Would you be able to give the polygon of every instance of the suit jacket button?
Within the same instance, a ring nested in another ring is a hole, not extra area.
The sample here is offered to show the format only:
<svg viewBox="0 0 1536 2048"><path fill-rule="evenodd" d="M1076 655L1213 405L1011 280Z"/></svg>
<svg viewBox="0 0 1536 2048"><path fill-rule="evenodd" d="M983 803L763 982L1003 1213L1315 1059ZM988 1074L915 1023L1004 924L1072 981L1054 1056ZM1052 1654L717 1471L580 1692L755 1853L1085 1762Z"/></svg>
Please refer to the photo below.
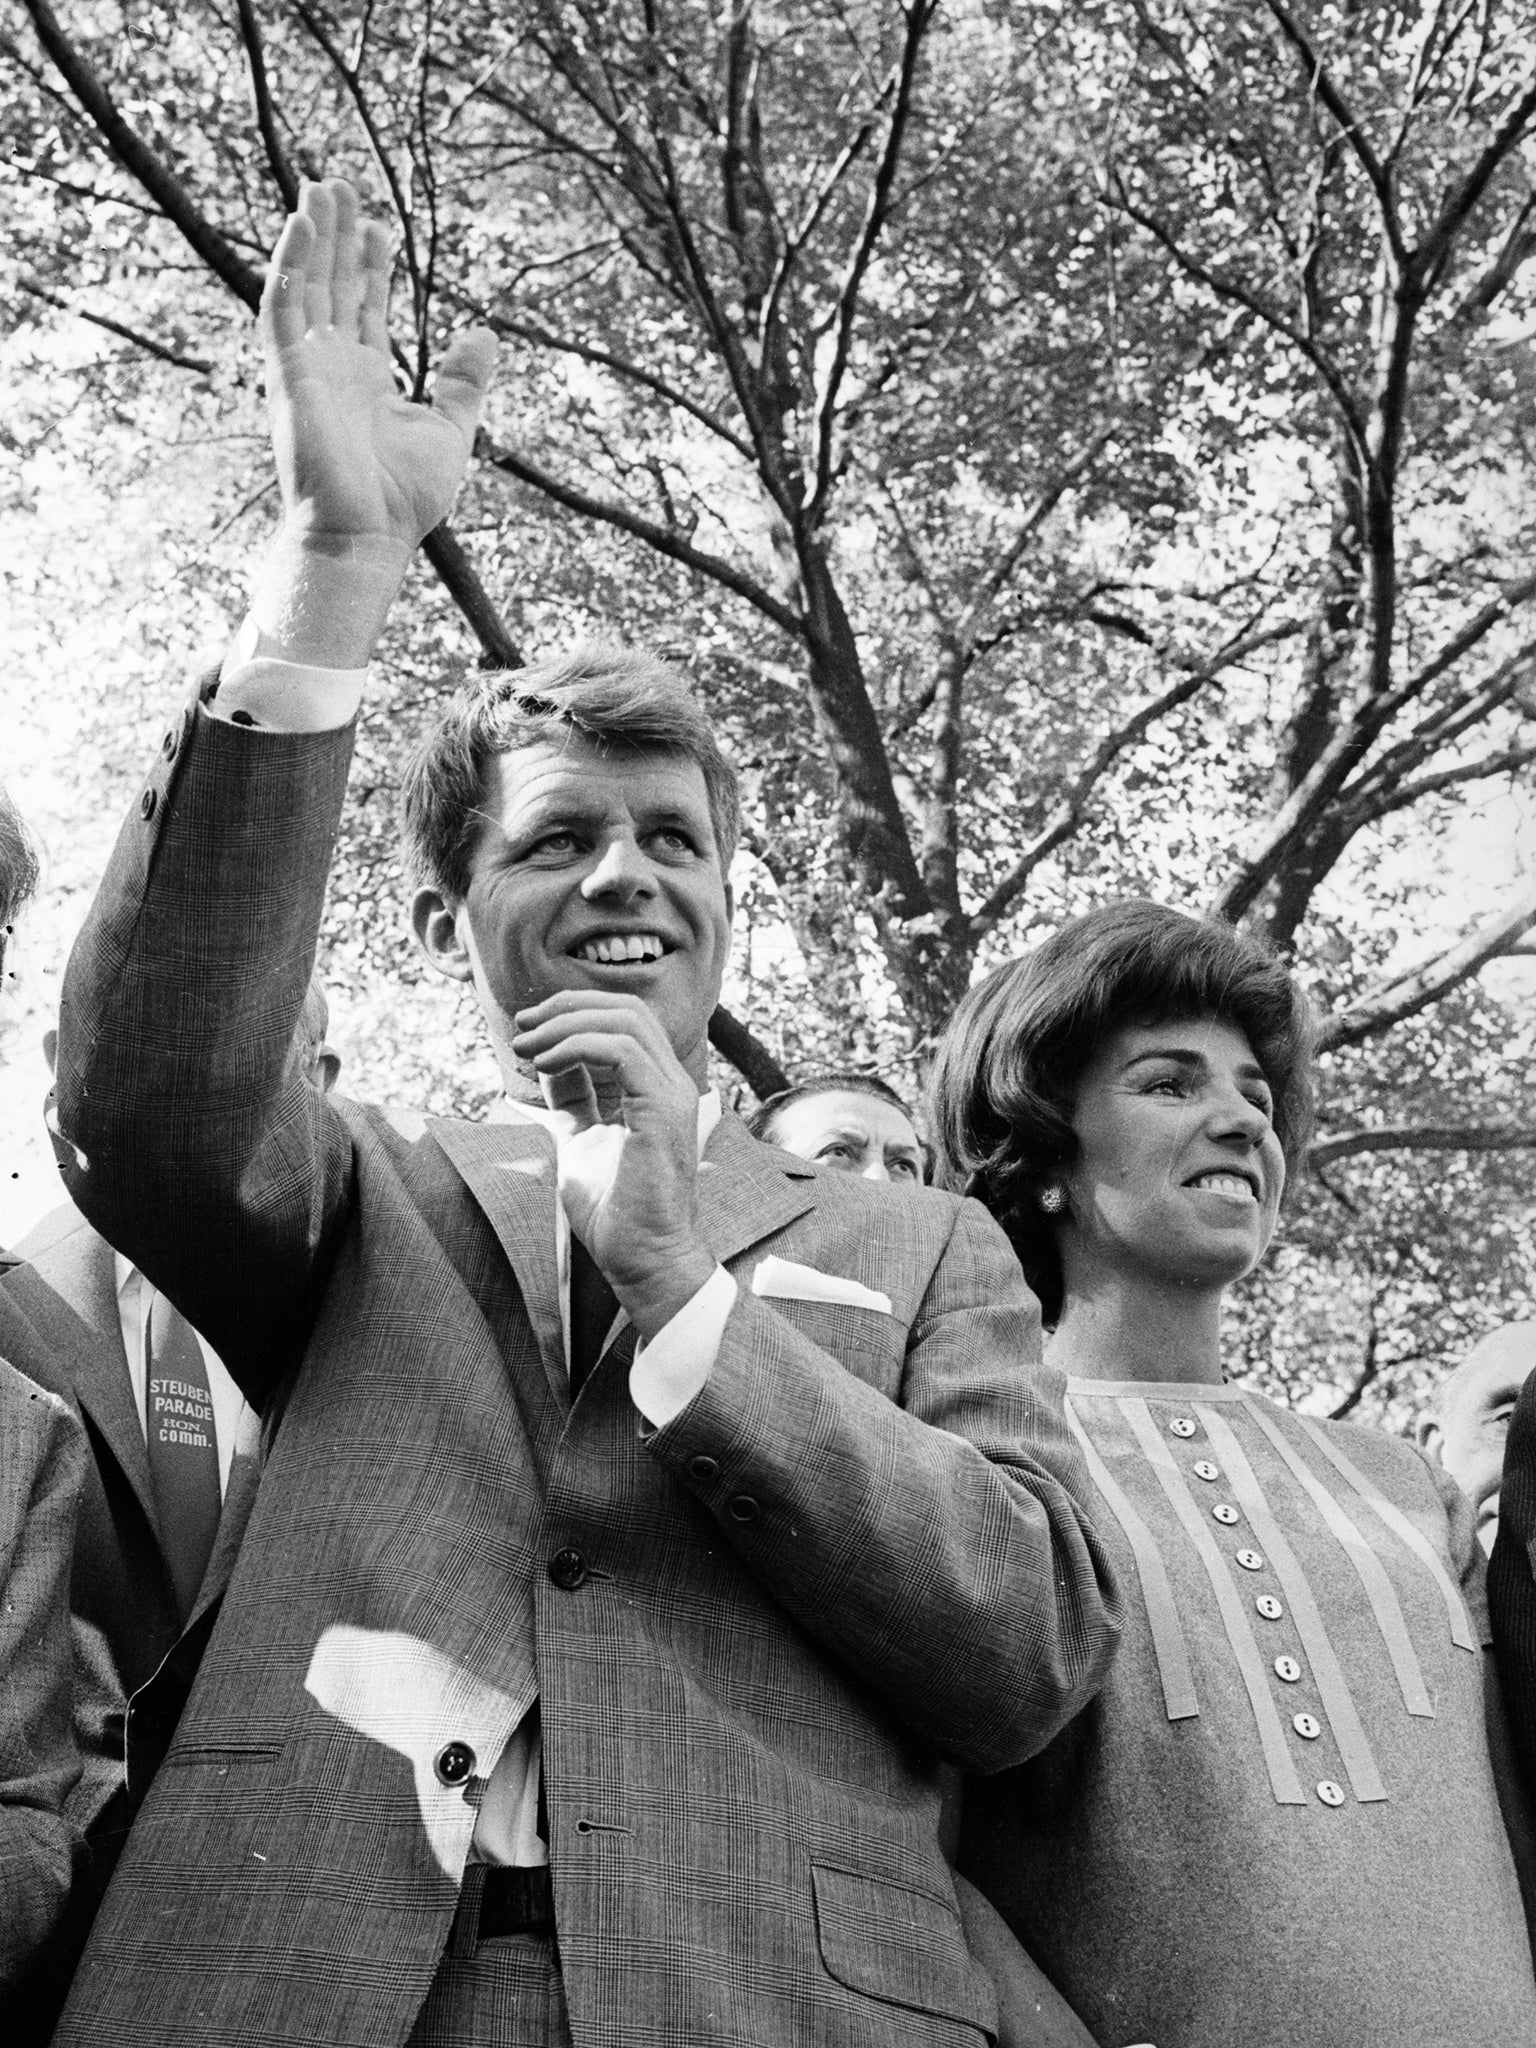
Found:
<svg viewBox="0 0 1536 2048"><path fill-rule="evenodd" d="M167 760L173 759L178 749L180 737L177 728L173 727L165 732L161 744L161 751Z"/></svg>
<svg viewBox="0 0 1536 2048"><path fill-rule="evenodd" d="M157 791L152 787L144 790L141 796L139 806L141 817L146 823L153 817L157 804Z"/></svg>
<svg viewBox="0 0 1536 2048"><path fill-rule="evenodd" d="M738 1523L747 1524L755 1521L761 1513L759 1503L751 1495L739 1494L730 1499L728 1503L728 1512Z"/></svg>
<svg viewBox="0 0 1536 2048"><path fill-rule="evenodd" d="M692 1478L702 1483L711 1481L718 1475L719 1469L718 1461L710 1456L701 1454L690 1459L688 1466L689 1473Z"/></svg>
<svg viewBox="0 0 1536 2048"><path fill-rule="evenodd" d="M563 1590L574 1590L580 1587L588 1576L588 1565L582 1553L576 1548L568 1547L560 1550L551 1559L548 1566L549 1575L554 1584Z"/></svg>
<svg viewBox="0 0 1536 2048"><path fill-rule="evenodd" d="M434 1771L439 1781L446 1786L455 1786L463 1783L474 1772L476 1757L474 1750L463 1742L453 1741L444 1746L434 1759Z"/></svg>

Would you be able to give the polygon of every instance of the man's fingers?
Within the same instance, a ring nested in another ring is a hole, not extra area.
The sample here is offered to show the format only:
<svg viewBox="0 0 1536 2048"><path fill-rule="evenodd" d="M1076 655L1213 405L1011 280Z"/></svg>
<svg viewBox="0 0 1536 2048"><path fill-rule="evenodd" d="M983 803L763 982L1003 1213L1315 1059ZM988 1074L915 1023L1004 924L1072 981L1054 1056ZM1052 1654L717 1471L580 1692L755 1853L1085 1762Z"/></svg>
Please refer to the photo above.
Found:
<svg viewBox="0 0 1536 2048"><path fill-rule="evenodd" d="M435 378L432 400L433 408L448 418L462 433L472 447L479 414L494 371L498 350L497 337L488 329L481 326L454 337Z"/></svg>
<svg viewBox="0 0 1536 2048"><path fill-rule="evenodd" d="M281 351L301 343L305 334L304 283L313 249L314 228L307 215L296 213L288 217L269 264L262 297L261 323L269 347Z"/></svg>
<svg viewBox="0 0 1536 2048"><path fill-rule="evenodd" d="M386 229L375 220L363 223L360 255L362 292L358 335L365 345L388 354L388 303L392 262L390 237Z"/></svg>
<svg viewBox="0 0 1536 2048"><path fill-rule="evenodd" d="M304 303L307 324L310 329L323 331L333 323L332 271L335 258L337 203L331 183L307 183L301 195L300 210L309 216L315 231L314 251L305 276Z"/></svg>
<svg viewBox="0 0 1536 2048"><path fill-rule="evenodd" d="M331 294L332 302L331 316L343 338L352 339L360 332L360 315L364 292L362 266L363 233L359 218L360 210L358 198L352 186L337 180L332 187L336 208Z"/></svg>
<svg viewBox="0 0 1536 2048"><path fill-rule="evenodd" d="M541 1091L548 1108L572 1116L579 1128L586 1129L603 1121L590 1072L584 1066L576 1065L563 1070L540 1074Z"/></svg>

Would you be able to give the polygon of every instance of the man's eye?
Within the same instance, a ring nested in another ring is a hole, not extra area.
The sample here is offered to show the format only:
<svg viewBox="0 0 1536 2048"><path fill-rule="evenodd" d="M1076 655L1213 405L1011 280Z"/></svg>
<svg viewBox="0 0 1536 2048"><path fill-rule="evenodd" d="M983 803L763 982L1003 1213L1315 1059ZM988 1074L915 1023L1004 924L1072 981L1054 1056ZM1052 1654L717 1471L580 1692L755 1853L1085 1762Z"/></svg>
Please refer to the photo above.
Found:
<svg viewBox="0 0 1536 2048"><path fill-rule="evenodd" d="M679 828L664 828L654 835L656 841L663 849L678 852L693 853L697 851L696 843L690 834Z"/></svg>
<svg viewBox="0 0 1536 2048"><path fill-rule="evenodd" d="M817 1154L817 1158L846 1158L851 1157L850 1147L840 1141L833 1141L821 1147Z"/></svg>
<svg viewBox="0 0 1536 2048"><path fill-rule="evenodd" d="M1187 1085L1183 1075L1167 1074L1153 1077L1146 1083L1145 1092L1152 1094L1164 1094L1181 1097L1187 1092Z"/></svg>
<svg viewBox="0 0 1536 2048"><path fill-rule="evenodd" d="M917 1164L909 1159L899 1158L890 1162L889 1170L895 1175L914 1180L918 1179L919 1175Z"/></svg>
<svg viewBox="0 0 1536 2048"><path fill-rule="evenodd" d="M577 843L575 834L567 829L544 834L538 839L530 850L535 856L542 854L563 855L573 851Z"/></svg>

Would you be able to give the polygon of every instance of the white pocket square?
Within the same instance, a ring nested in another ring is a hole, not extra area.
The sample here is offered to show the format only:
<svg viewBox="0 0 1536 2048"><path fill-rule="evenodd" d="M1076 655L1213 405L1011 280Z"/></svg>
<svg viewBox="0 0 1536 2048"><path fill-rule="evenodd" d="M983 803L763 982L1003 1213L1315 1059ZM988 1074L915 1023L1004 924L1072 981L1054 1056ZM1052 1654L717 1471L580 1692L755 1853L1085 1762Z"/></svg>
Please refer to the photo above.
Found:
<svg viewBox="0 0 1536 2048"><path fill-rule="evenodd" d="M752 1292L761 1297L825 1302L861 1307L889 1315L893 1311L889 1296L847 1277L825 1273L811 1266L769 1255L760 1262L753 1273Z"/></svg>

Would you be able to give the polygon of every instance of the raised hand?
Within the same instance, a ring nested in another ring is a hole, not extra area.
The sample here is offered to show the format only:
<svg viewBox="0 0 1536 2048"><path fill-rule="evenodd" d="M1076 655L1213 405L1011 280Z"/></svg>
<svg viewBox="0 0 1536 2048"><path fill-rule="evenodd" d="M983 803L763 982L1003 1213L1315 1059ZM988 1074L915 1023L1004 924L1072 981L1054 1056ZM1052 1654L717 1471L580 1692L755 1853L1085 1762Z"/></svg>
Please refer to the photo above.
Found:
<svg viewBox="0 0 1536 2048"><path fill-rule="evenodd" d="M409 552L448 512L468 461L478 414L495 365L496 339L484 328L456 337L438 371L430 407L411 403L397 391L387 340L387 303L390 265L388 238L381 224L362 219L355 191L343 180L307 183L272 255L261 306L274 446L289 533L333 546L356 540Z"/></svg>
<svg viewBox="0 0 1536 2048"><path fill-rule="evenodd" d="M538 1072L547 1103L571 1117L572 1131L558 1141L560 1194L572 1229L592 1254L643 1338L652 1338L710 1277L717 1263L699 1235L697 1223L697 1087L678 1060L655 1013L637 996L590 990L566 990L518 1013L512 1051Z"/></svg>

